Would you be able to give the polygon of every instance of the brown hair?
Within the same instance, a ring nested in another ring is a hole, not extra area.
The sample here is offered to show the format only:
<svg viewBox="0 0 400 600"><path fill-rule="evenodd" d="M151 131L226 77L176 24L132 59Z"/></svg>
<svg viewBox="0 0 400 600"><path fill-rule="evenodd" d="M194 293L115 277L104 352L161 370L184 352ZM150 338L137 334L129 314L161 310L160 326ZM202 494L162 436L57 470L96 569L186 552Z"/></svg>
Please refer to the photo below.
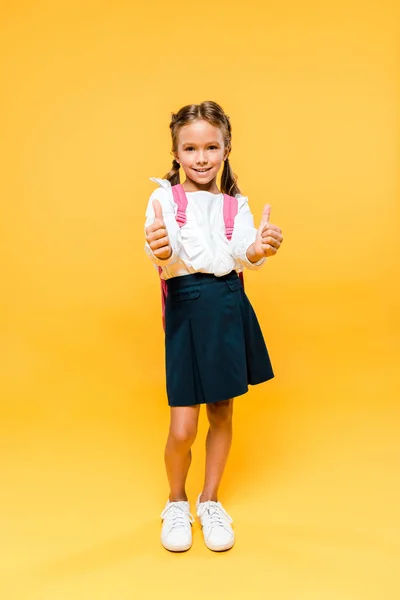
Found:
<svg viewBox="0 0 400 600"><path fill-rule="evenodd" d="M197 120L205 120L214 126L219 127L222 133L225 146L230 153L231 147L231 126L229 118L224 112L221 106L212 101L205 101L200 104L193 104L182 107L176 114L172 113L170 125L172 140L172 151L174 154L177 150L178 135L180 128L188 124ZM237 177L233 172L227 156L224 162L224 166L221 179L221 191L226 194L233 195L241 192L237 184ZM180 179L179 170L180 166L178 162L174 159L172 165L172 169L163 177L173 185L180 184Z"/></svg>

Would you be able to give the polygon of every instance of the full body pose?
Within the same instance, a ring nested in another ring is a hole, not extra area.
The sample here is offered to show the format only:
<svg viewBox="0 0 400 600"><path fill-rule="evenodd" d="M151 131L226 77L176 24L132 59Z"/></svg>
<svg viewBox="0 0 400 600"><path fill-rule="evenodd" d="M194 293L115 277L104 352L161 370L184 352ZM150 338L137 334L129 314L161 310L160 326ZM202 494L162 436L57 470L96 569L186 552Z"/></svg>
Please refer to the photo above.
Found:
<svg viewBox="0 0 400 600"><path fill-rule="evenodd" d="M234 397L246 394L248 386L264 382L274 377L267 349L255 314L238 275L245 269L260 269L268 257L275 255L283 240L281 229L270 223L270 204L265 206L257 229L246 197L241 194L229 162L231 147L231 126L229 118L217 103L209 101L198 105L187 105L174 114L170 124L173 160L172 169L163 179L152 178L159 186L150 196L146 214L146 252L159 271L166 295L165 312L165 339L167 394L170 408L170 426L165 451L165 463L170 489L169 499L162 513L161 543L169 551L186 551L192 546L192 517L185 487L191 460L191 447L196 437L200 406L205 403L209 424L206 445L205 479L202 491L197 498L196 509L201 522L205 544L213 551L229 550L235 541L231 518L218 500L218 491L232 442L232 417ZM226 221L227 201L235 202L235 217L230 228ZM184 199L184 209L175 202L178 191ZM223 164L220 191L217 184L217 177ZM185 173L185 182L180 184L180 168Z"/></svg>

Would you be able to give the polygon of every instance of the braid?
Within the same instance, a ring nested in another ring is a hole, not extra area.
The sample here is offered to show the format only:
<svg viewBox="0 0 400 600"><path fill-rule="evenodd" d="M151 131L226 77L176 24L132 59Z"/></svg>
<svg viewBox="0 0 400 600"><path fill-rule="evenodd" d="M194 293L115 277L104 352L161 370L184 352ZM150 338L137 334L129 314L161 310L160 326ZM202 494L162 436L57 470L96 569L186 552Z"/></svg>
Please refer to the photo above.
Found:
<svg viewBox="0 0 400 600"><path fill-rule="evenodd" d="M171 182L171 187L180 183L180 173L179 175L180 164L174 159L172 163L172 168L163 178Z"/></svg>
<svg viewBox="0 0 400 600"><path fill-rule="evenodd" d="M225 112L224 114L226 126L228 132L229 138L229 143L231 140L231 132L232 134L230 119L229 114L228 116Z"/></svg>
<svg viewBox="0 0 400 600"><path fill-rule="evenodd" d="M224 166L221 178L221 189L223 193L230 195L241 194L240 190L237 184L238 177L233 171L230 164L228 156L224 161ZM232 132L230 120L229 116L225 113L223 113L224 123L226 130L226 135L225 144L230 153L231 148L231 144Z"/></svg>
<svg viewBox="0 0 400 600"><path fill-rule="evenodd" d="M233 196L233 195L241 193L239 188L236 183L238 178L234 173L229 162L229 158L226 158L221 178L221 191L226 194Z"/></svg>

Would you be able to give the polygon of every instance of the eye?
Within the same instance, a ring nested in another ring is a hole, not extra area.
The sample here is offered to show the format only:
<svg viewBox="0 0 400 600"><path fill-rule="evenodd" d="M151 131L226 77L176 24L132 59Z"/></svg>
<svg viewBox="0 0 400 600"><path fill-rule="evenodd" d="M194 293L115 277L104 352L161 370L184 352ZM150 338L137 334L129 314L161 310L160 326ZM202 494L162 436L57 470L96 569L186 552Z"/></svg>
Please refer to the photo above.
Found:
<svg viewBox="0 0 400 600"><path fill-rule="evenodd" d="M217 149L217 146L213 145L208 147L210 148L208 149Z"/></svg>
<svg viewBox="0 0 400 600"><path fill-rule="evenodd" d="M190 151L195 149L192 147L188 147L184 150L186 151Z"/></svg>

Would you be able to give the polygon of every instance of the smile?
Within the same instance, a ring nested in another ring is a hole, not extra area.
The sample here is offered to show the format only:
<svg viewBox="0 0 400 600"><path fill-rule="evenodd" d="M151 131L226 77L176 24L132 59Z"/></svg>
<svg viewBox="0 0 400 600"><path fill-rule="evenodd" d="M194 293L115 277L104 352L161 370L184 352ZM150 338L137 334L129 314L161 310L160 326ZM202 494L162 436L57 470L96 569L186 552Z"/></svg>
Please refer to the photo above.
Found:
<svg viewBox="0 0 400 600"><path fill-rule="evenodd" d="M212 167L205 169L193 169L197 172L200 173L204 173L210 170L211 168Z"/></svg>

